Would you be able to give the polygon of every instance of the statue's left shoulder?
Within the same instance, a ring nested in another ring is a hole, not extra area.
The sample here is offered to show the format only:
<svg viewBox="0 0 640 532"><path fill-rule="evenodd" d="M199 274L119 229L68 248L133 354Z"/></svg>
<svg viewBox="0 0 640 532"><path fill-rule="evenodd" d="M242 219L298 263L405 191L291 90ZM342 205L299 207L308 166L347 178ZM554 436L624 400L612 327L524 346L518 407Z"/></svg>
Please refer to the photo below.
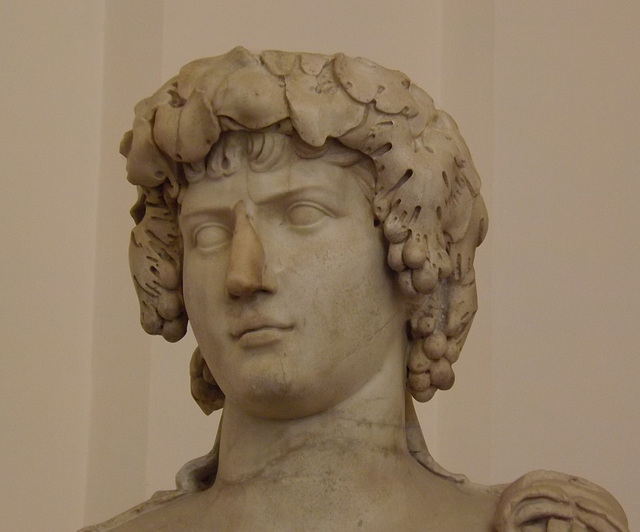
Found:
<svg viewBox="0 0 640 532"><path fill-rule="evenodd" d="M546 471L534 471L524 475L508 486L501 494L495 514L495 524L497 532L572 532L577 531L614 532L629 532L627 518L622 508L612 495L602 488L582 478L561 473Z"/></svg>

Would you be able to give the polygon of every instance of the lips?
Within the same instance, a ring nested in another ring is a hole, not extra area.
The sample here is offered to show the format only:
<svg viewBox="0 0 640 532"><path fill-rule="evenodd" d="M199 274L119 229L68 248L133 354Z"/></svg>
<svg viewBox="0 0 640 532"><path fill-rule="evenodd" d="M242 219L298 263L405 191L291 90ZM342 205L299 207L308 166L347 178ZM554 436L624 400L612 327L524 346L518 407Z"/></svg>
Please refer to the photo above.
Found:
<svg viewBox="0 0 640 532"><path fill-rule="evenodd" d="M241 318L230 323L230 333L233 338L240 340L249 336L253 337L262 336L275 338L293 328L292 324L272 318L259 315L254 315Z"/></svg>

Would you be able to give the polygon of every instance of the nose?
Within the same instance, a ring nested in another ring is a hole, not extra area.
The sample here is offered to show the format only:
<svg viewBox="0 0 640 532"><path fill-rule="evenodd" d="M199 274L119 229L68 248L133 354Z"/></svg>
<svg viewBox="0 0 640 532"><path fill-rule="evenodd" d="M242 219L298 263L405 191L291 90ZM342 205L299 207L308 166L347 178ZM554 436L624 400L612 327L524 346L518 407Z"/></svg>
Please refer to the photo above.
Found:
<svg viewBox="0 0 640 532"><path fill-rule="evenodd" d="M265 252L260 239L251 223L247 214L244 201L240 200L234 207L235 227L232 239L230 258L226 278L226 287L228 295L232 297L246 297L260 291L274 292L276 288L275 284L266 271L266 261Z"/></svg>

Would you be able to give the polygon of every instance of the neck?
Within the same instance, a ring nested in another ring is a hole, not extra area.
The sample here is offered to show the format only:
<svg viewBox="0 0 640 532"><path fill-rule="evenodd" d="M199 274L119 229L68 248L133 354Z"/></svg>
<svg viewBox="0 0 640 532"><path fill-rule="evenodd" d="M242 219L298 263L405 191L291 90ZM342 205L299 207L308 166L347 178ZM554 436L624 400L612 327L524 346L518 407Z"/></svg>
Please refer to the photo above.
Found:
<svg viewBox="0 0 640 532"><path fill-rule="evenodd" d="M386 463L397 463L398 457L408 457L405 432L404 361L402 357L389 357L379 373L348 399L322 412L301 418L289 419L260 418L249 414L227 398L221 429L219 469L216 482L234 484L287 477L298 479L327 474L332 478L353 476L354 471L362 471L368 465L378 470Z"/></svg>

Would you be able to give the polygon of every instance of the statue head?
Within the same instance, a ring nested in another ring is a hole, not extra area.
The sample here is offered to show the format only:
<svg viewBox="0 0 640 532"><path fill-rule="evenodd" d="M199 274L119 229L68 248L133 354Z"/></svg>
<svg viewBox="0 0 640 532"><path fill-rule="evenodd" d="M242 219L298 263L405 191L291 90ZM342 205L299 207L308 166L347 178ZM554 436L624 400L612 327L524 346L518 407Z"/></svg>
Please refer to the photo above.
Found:
<svg viewBox="0 0 640 532"><path fill-rule="evenodd" d="M443 111L436 109L431 98L404 75L360 58L271 51L255 54L238 47L225 55L193 61L151 96L136 105L133 129L122 138L121 153L127 157L128 181L138 186L139 198L131 213L136 223L131 239L130 264L141 310L141 320L144 330L175 342L185 335L189 312L203 308L198 289L190 288L185 256L193 246L208 250L229 244L234 231L251 237L255 195L266 194L259 174L274 175L275 194L283 198L290 181L279 169L299 164L303 175L328 174L321 186L330 191L333 182L344 184L335 174L352 174L367 208L360 222L368 227L356 236L372 242L382 258L386 287L369 286L368 298L352 298L344 304L377 306L374 295L403 304L407 315L397 326L406 337L406 388L419 401L428 401L438 389L449 389L455 380L451 365L457 360L477 307L473 257L487 230L487 214L480 192L480 182L466 145L454 121ZM238 180L243 174L242 196L229 192L228 212L232 208L236 221L226 223L223 214L199 224L189 221L199 213L195 192L219 199L218 192L208 192L208 183ZM263 256L243 258L251 267L247 277L228 274L222 279L228 297L242 297L255 292L270 292L275 285ZM225 398L198 348L191 362L192 395L206 413L222 406ZM284 201L280 215L302 232L317 223L331 209L313 201ZM191 315L198 342L210 332ZM341 199L354 197L354 184L348 192L339 192L340 208L350 207ZM268 335L244 341L269 342ZM286 319L275 328L290 327ZM367 254L356 246L353 253ZM344 231L358 231L346 224Z"/></svg>

